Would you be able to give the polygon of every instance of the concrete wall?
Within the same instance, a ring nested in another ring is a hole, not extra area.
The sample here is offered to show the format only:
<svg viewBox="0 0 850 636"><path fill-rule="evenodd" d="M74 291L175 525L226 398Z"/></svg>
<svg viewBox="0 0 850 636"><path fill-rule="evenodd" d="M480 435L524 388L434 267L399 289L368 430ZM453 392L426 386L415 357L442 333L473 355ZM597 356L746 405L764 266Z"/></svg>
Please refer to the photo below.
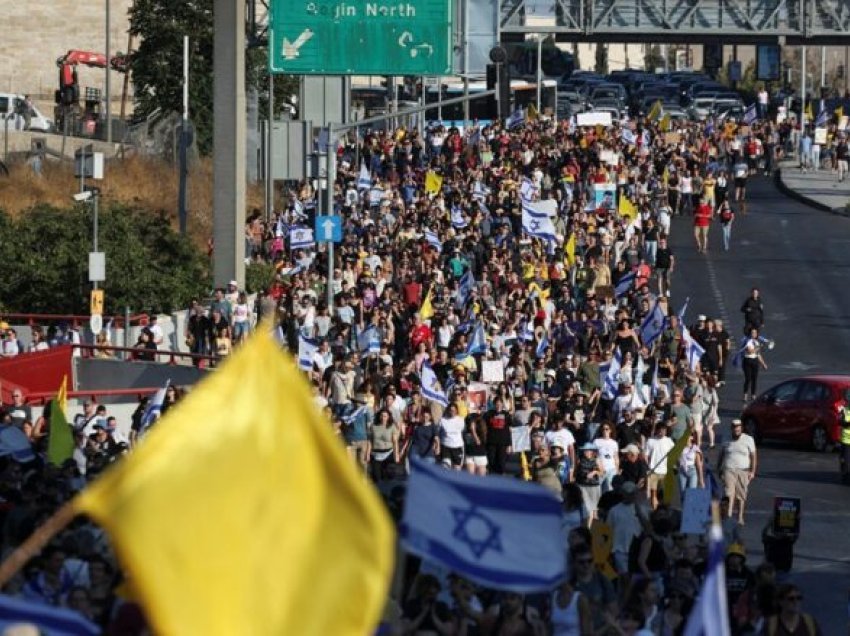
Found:
<svg viewBox="0 0 850 636"><path fill-rule="evenodd" d="M64 0L5 0L0 6L0 92L30 94L39 105L47 104L51 109L44 114L52 113L53 94L58 82L56 59L71 49L105 52L105 0L92 1ZM110 23L111 53L127 51L129 22L127 12L133 0L109 0L111 9ZM105 70L82 67L78 70L81 87L105 88ZM123 74L113 72L111 78L112 89L116 99L113 103L113 110L119 108Z"/></svg>

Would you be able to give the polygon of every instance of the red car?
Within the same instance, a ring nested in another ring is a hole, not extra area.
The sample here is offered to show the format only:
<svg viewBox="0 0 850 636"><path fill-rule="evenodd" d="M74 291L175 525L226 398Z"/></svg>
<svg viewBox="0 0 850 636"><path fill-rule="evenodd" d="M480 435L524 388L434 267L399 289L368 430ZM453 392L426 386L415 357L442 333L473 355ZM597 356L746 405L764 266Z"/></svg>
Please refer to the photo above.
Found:
<svg viewBox="0 0 850 636"><path fill-rule="evenodd" d="M757 439L778 439L809 445L817 451L826 451L841 438L839 410L846 404L850 385L850 376L840 375L813 375L783 382L764 392L744 409L741 418L746 432Z"/></svg>

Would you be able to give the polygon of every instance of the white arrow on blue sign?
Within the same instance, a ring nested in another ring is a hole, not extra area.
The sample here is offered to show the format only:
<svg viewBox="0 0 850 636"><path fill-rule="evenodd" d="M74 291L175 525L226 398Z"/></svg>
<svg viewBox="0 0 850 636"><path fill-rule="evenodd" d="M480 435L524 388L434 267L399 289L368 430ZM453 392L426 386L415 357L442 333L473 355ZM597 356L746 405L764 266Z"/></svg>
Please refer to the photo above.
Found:
<svg viewBox="0 0 850 636"><path fill-rule="evenodd" d="M340 216L336 215L330 215L326 216L315 216L315 234L317 242L327 242L340 243L342 240L342 221Z"/></svg>

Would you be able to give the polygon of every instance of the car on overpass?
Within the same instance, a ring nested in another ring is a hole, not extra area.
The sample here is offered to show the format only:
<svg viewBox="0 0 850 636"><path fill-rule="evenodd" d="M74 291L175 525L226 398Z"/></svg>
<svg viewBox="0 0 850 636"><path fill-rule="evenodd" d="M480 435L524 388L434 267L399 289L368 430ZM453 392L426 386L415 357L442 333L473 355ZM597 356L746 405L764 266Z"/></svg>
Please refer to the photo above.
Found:
<svg viewBox="0 0 850 636"><path fill-rule="evenodd" d="M741 418L746 432L754 436L757 442L766 439L776 439L807 445L817 451L826 451L839 441L841 432L840 411L846 404L845 395L850 386L850 375L811 375L781 382L761 394L744 409Z"/></svg>

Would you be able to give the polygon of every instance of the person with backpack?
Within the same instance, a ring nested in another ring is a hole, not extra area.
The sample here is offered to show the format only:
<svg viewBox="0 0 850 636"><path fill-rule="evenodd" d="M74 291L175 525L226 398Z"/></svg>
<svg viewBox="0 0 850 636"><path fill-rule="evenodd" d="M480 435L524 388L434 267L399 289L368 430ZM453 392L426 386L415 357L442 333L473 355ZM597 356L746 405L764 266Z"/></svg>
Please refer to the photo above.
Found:
<svg viewBox="0 0 850 636"><path fill-rule="evenodd" d="M822 632L816 620L809 614L802 612L801 605L803 597L799 588L793 584L783 584L778 587L776 596L778 600L778 612L774 615L768 617L765 623L763 632L765 636L821 636Z"/></svg>
<svg viewBox="0 0 850 636"><path fill-rule="evenodd" d="M728 201L724 200L718 208L716 212L721 224L724 249L725 251L729 251L731 240L731 234L732 224L735 218L735 215Z"/></svg>

